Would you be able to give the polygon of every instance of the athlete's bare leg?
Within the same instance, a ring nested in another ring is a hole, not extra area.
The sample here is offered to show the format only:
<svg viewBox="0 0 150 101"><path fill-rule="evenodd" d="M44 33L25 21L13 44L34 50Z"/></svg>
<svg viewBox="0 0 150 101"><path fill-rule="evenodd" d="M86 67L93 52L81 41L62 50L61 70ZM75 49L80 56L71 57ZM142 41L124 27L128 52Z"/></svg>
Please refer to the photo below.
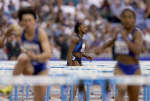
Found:
<svg viewBox="0 0 150 101"><path fill-rule="evenodd" d="M46 94L46 90L47 86L34 86L34 92L35 98L34 96L34 101L44 101L44 98ZM37 75L40 76L47 76L48 74L48 70L45 70L41 72Z"/></svg>
<svg viewBox="0 0 150 101"><path fill-rule="evenodd" d="M117 85L118 93L117 98L116 96L115 101L124 101L124 97L127 90L127 85ZM116 75L120 75L121 76L125 75L120 69L119 67L115 67L114 74Z"/></svg>

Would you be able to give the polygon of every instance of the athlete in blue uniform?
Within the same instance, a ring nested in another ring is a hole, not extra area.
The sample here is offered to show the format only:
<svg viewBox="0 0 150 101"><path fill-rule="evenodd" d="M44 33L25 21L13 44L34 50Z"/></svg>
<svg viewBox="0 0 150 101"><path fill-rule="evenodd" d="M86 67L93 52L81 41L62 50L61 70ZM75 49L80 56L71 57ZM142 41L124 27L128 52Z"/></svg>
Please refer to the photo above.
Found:
<svg viewBox="0 0 150 101"><path fill-rule="evenodd" d="M116 75L130 75L128 76L137 75L141 75L141 71L140 69L138 56L140 55L142 48L143 41L142 38L142 34L140 30L136 28L135 22L136 20L136 16L135 12L131 9L130 8L126 8L122 11L121 16L122 26L118 31L118 27L117 30L112 39L107 42L106 42L101 46L94 51L97 53L103 52L102 51L102 50L113 45L115 46L115 54L117 54L117 59L116 57L117 63L117 64L115 68L114 73ZM119 85L117 86L118 90L118 95L115 100L116 101L124 101L124 96L127 90L128 93L129 99L129 101L138 101L138 97L140 88L139 86L121 85Z"/></svg>
<svg viewBox="0 0 150 101"><path fill-rule="evenodd" d="M86 47L85 43L83 39L83 35L86 34L88 29L87 28L84 24L80 23L77 23L75 26L75 35L73 35L73 38L72 36L70 47L68 53L67 62L68 66L81 66L82 64L81 59L82 57L86 57L88 60L92 60L92 59L91 57L86 55L85 53L85 49ZM80 85L79 87L75 86L74 87L74 97L75 97L77 89L78 88L80 87L81 91L82 90L84 94L84 101L86 101L86 91L84 85Z"/></svg>
<svg viewBox="0 0 150 101"><path fill-rule="evenodd" d="M23 8L19 10L18 14L19 20L22 26L22 30L20 27L20 32L21 33L17 34L18 41L19 39L21 43L22 53L18 58L17 65L16 63L15 68L13 74L15 76L22 74L27 75L48 75L48 70L46 66L46 64L49 59L51 55L51 49L49 45L48 38L46 33L43 29L36 25L36 16L35 11L31 8ZM46 86L35 86L34 88L34 92L35 98L34 96L34 101L43 101L46 91ZM14 26L9 26L12 28L8 28L10 32L18 30L19 29Z"/></svg>

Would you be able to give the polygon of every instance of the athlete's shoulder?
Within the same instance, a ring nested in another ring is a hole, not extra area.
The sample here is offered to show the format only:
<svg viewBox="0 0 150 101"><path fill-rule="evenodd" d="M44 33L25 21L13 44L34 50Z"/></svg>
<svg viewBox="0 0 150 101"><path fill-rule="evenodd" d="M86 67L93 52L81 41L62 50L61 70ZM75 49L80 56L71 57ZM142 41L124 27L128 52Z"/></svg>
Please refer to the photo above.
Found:
<svg viewBox="0 0 150 101"><path fill-rule="evenodd" d="M46 34L46 30L45 32L44 28L40 27L37 27L39 32L39 33L43 33Z"/></svg>
<svg viewBox="0 0 150 101"><path fill-rule="evenodd" d="M140 29L136 27L135 29L137 34L138 33L143 34L143 31Z"/></svg>
<svg viewBox="0 0 150 101"><path fill-rule="evenodd" d="M135 30L133 36L134 40L138 39L139 41L139 38L141 43L143 39L143 34L142 30L138 29L140 28L135 28Z"/></svg>
<svg viewBox="0 0 150 101"><path fill-rule="evenodd" d="M38 28L38 38L40 42L43 42L48 41L48 36L46 32L43 28L39 27Z"/></svg>
<svg viewBox="0 0 150 101"><path fill-rule="evenodd" d="M135 28L135 31L134 36L143 36L143 33L141 29L137 28Z"/></svg>
<svg viewBox="0 0 150 101"><path fill-rule="evenodd" d="M38 31L39 35L38 33L39 38L46 37L48 37L46 32L43 28L39 27L38 26Z"/></svg>

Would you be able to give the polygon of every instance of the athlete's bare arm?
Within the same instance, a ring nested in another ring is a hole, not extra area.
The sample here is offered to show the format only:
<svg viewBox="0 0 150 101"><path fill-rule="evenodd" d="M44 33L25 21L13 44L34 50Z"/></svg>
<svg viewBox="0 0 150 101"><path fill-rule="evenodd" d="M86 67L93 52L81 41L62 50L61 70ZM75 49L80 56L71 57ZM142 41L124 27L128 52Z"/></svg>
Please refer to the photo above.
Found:
<svg viewBox="0 0 150 101"><path fill-rule="evenodd" d="M49 44L47 33L42 29L40 27L39 32L39 37L38 35L39 39L39 40L41 44L42 50L43 48L43 53L42 53L38 55L36 55L36 59L34 59L40 62L44 62L48 61L51 56L51 48Z"/></svg>
<svg viewBox="0 0 150 101"><path fill-rule="evenodd" d="M114 45L115 40L120 30L120 28L119 27L115 28L113 34L112 32L113 36L106 41L97 48L93 50L96 52L94 53L98 54L102 53L104 50L105 49Z"/></svg>
<svg viewBox="0 0 150 101"><path fill-rule="evenodd" d="M84 57L88 59L88 60L92 60L92 57L83 52L81 53L82 55L82 57Z"/></svg>
<svg viewBox="0 0 150 101"><path fill-rule="evenodd" d="M78 53L74 54L75 56L80 58L84 57L88 59L88 60L92 60L92 58L93 57L89 56L90 51L88 51L89 49L88 44L84 39L85 45L85 50L82 52L76 52Z"/></svg>
<svg viewBox="0 0 150 101"><path fill-rule="evenodd" d="M122 35L124 40L125 40L129 48L134 54L139 55L141 53L143 45L142 47L143 44L143 41L141 32L137 31L135 32L134 37L134 42L132 42L129 40L128 39L126 32L127 33L125 30L122 34L124 35Z"/></svg>

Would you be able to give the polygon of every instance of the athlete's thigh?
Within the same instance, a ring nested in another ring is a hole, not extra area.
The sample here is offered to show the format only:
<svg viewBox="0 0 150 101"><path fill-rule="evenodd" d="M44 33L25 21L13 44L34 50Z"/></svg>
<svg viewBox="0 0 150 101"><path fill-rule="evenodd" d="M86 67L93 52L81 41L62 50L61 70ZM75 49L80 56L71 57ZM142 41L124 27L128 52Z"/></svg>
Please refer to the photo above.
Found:
<svg viewBox="0 0 150 101"><path fill-rule="evenodd" d="M135 75L141 75L141 69L138 69L135 73Z"/></svg>
<svg viewBox="0 0 150 101"><path fill-rule="evenodd" d="M125 75L122 71L118 66L115 66L114 71L114 75L118 75L123 76Z"/></svg>
<svg viewBox="0 0 150 101"><path fill-rule="evenodd" d="M133 86L128 86L128 91L129 101L138 101L138 96L140 92L140 86L136 85L131 85ZM139 68L134 75L141 75L141 70Z"/></svg>
<svg viewBox="0 0 150 101"><path fill-rule="evenodd" d="M114 73L115 76L125 76L125 75L121 70L119 67L115 66ZM125 90L123 91L127 90L127 85L117 85L118 90L123 90L121 91Z"/></svg>
<svg viewBox="0 0 150 101"><path fill-rule="evenodd" d="M21 54L20 55L17 60L17 62L15 66L14 74L18 74L22 73L26 75L31 74L33 73L33 69L32 65L30 61L30 58L27 56L29 55L27 55L23 53Z"/></svg>
<svg viewBox="0 0 150 101"><path fill-rule="evenodd" d="M36 101L42 101L43 100L45 95L46 95L46 90L47 86L34 86L35 100ZM44 70L38 73L38 76L48 76L48 69Z"/></svg>
<svg viewBox="0 0 150 101"><path fill-rule="evenodd" d="M32 62L29 62L24 69L23 72L24 75L33 75L34 71L34 68L32 64L30 63Z"/></svg>
<svg viewBox="0 0 150 101"><path fill-rule="evenodd" d="M138 97L140 90L140 86L135 85L135 87L133 84L132 86L128 86L128 91L129 101L138 101Z"/></svg>

